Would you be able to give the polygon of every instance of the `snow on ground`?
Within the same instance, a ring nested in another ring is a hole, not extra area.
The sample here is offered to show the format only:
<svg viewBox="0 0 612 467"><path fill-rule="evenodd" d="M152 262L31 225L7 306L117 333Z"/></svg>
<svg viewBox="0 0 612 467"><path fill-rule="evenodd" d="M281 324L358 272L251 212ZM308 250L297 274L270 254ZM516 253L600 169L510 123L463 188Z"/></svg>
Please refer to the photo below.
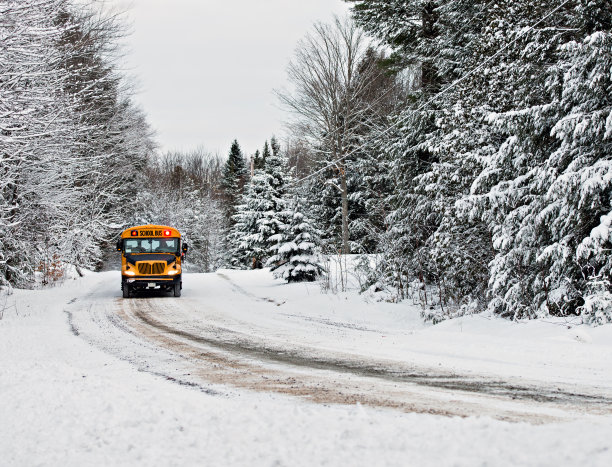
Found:
<svg viewBox="0 0 612 467"><path fill-rule="evenodd" d="M74 309L80 299L95 290L109 290L101 295L111 302L120 296L118 272L94 274L53 289L41 291L14 291L0 325L0 466L147 465L253 465L257 466L330 465L551 465L612 466L612 416L585 416L566 423L535 425L503 422L484 417L452 418L357 406L319 405L291 397L212 386L209 390L181 385L145 371L98 349L72 333L65 309ZM611 385L610 355L612 327L591 328L562 326L560 322L511 323L476 316L432 326L419 322L418 311L405 305L367 304L354 294L323 295L316 284L281 285L266 272L221 271L221 275L186 275L183 299L200 302L226 313L228 322L264 332L325 348L399 359L415 359L417 363L448 366L460 370L529 378L570 384L577 380L609 392ZM206 302L212 293L211 287L226 281L234 290L218 303ZM244 307L247 297L253 306Z"/></svg>
<svg viewBox="0 0 612 467"><path fill-rule="evenodd" d="M515 322L485 315L472 315L446 321L436 325L422 322L419 307L403 304L379 303L364 303L362 297L353 292L334 294L322 294L317 284L286 284L278 280L271 280L268 271L249 271L221 270L221 274L240 286L243 292L259 298L271 297L279 307L260 307L255 314L252 309L228 308L227 314L248 321L263 329L268 336L276 330L291 330L292 338L333 349L405 361L429 367L441 367L453 371L563 383L587 384L612 390L612 325L592 327L565 319L536 320ZM202 300L206 300L206 286L193 291Z"/></svg>

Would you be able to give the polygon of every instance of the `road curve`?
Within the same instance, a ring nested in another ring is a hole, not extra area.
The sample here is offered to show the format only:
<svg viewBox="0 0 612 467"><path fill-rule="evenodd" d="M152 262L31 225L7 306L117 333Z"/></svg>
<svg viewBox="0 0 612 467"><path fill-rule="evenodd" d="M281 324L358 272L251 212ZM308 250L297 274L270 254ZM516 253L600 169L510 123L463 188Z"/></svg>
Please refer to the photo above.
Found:
<svg viewBox="0 0 612 467"><path fill-rule="evenodd" d="M295 396L317 403L361 404L412 412L456 416L484 415L503 420L542 423L572 419L587 414L612 414L612 396L590 388L561 388L455 373L438 369L418 367L407 362L372 358L364 355L334 351L294 341L291 336L267 335L251 323L239 323L220 310L184 296L181 300L154 294L133 299L121 299L112 284L101 283L99 288L65 307L73 331L97 346L135 364L140 369L163 376L171 380L209 390L225 387ZM243 301L233 306L248 306L249 301L267 300L250 295L226 277L210 275L215 281L216 294L239 293Z"/></svg>

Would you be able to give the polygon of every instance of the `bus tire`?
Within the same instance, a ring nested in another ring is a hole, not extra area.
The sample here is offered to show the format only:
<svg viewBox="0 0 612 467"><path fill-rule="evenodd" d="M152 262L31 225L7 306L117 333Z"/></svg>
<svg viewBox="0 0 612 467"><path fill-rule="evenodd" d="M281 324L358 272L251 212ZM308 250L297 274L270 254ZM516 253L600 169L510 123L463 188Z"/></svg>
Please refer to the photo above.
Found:
<svg viewBox="0 0 612 467"><path fill-rule="evenodd" d="M130 289L128 284L126 283L122 284L123 298L130 298Z"/></svg>
<svg viewBox="0 0 612 467"><path fill-rule="evenodd" d="M180 282L176 282L174 285L174 290L173 288L174 296L175 297L180 297L181 295L181 284Z"/></svg>

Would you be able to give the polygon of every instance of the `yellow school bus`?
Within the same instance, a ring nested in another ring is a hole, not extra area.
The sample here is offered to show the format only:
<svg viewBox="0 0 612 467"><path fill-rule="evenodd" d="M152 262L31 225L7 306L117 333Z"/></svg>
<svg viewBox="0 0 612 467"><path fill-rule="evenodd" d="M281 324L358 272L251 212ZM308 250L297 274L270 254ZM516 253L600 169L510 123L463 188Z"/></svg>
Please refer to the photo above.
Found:
<svg viewBox="0 0 612 467"><path fill-rule="evenodd" d="M182 265L189 246L181 241L181 235L177 229L168 226L158 225L142 225L129 228L123 231L117 243L117 250L121 252L121 287L123 294L123 298L129 298L133 292L149 289L159 289L167 291L172 291L175 297L180 297L182 286Z"/></svg>

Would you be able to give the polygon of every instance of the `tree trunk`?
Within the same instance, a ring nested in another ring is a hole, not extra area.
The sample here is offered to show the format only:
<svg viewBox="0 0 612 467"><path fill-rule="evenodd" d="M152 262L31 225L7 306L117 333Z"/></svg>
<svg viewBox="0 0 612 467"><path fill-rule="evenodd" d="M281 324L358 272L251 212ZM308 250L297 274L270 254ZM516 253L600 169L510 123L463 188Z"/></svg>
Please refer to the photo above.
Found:
<svg viewBox="0 0 612 467"><path fill-rule="evenodd" d="M421 13L422 19L422 35L425 40L434 40L438 35L436 27L439 20L437 10L437 2L429 1L423 4ZM439 85L437 75L437 70L434 62L431 57L426 57L421 66L421 84L424 89L435 94L439 89Z"/></svg>
<svg viewBox="0 0 612 467"><path fill-rule="evenodd" d="M342 254L349 254L349 240L348 217L348 192L346 180L346 174L343 168L340 171L341 188L342 208Z"/></svg>

